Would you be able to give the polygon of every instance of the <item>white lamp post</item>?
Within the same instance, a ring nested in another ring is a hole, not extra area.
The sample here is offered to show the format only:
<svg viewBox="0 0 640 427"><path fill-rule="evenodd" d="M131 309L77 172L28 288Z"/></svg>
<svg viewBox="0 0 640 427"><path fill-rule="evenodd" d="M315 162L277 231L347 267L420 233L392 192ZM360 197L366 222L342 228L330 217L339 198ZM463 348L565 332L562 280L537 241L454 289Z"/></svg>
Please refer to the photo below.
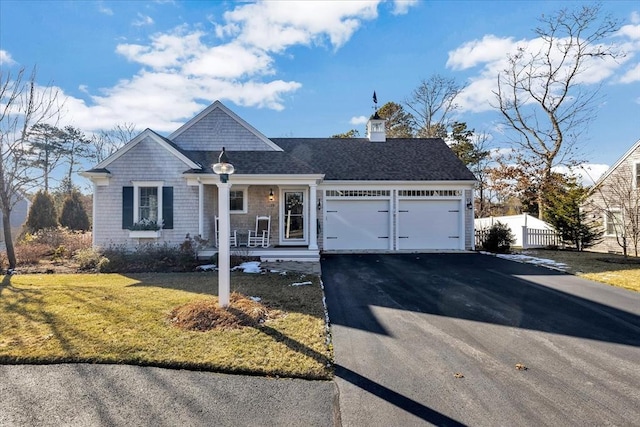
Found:
<svg viewBox="0 0 640 427"><path fill-rule="evenodd" d="M218 189L219 222L218 227L218 263L219 285L219 307L228 307L230 300L230 217L229 194L231 184L228 181L229 176L235 172L233 165L229 163L224 146L219 156L218 162L212 166L214 172L220 176L220 181L217 185Z"/></svg>

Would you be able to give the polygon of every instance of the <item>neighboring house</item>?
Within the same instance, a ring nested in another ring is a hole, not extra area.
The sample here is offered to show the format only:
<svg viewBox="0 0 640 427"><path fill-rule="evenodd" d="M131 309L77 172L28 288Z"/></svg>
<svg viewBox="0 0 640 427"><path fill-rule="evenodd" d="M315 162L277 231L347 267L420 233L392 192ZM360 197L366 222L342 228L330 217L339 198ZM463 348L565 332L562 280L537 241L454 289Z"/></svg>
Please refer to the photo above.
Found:
<svg viewBox="0 0 640 427"><path fill-rule="evenodd" d="M594 184L594 186L588 198L583 206L583 210L593 220L601 222L604 230L602 242L590 248L590 250L605 252L624 252L623 245L627 247L629 254L637 254L640 248L640 139Z"/></svg>
<svg viewBox="0 0 640 427"><path fill-rule="evenodd" d="M318 259L320 251L375 251L470 250L474 248L473 208L474 176L441 139L386 139L383 120L374 118L367 124L367 137L350 139L324 138L267 138L217 100L166 138L148 128L94 168L82 173L94 183L93 236L95 246L124 245L131 246L144 242L179 244L189 235L198 235L214 244L215 218L218 214L217 197L220 178L211 170L224 146L235 173L230 178L231 229L237 231L240 245L254 227L258 215L271 216L269 248L260 250L261 256L275 259L296 258ZM163 222L163 229L148 238L141 238L128 228L144 218Z"/></svg>
<svg viewBox="0 0 640 427"><path fill-rule="evenodd" d="M27 218L31 203L26 197L22 196L18 196L19 198L13 208L10 217L10 221L12 232L12 236L14 240L18 237ZM4 240L5 242L3 223L4 222L0 221L0 245L4 248Z"/></svg>
<svg viewBox="0 0 640 427"><path fill-rule="evenodd" d="M542 220L525 213L517 215L478 218L474 221L476 231L487 229L497 222L507 225L515 237L515 241L513 246L525 248L551 246L559 243L553 226Z"/></svg>

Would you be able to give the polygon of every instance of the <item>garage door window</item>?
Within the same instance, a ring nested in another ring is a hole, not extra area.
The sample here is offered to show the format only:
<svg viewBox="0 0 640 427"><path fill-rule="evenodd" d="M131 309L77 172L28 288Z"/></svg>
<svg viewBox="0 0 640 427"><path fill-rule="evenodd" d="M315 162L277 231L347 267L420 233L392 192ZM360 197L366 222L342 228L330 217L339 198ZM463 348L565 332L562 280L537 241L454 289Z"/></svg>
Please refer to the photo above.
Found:
<svg viewBox="0 0 640 427"><path fill-rule="evenodd" d="M400 190L397 194L401 197L458 197L462 195L460 190Z"/></svg>
<svg viewBox="0 0 640 427"><path fill-rule="evenodd" d="M326 196L329 197L387 197L391 194L389 190L326 190Z"/></svg>

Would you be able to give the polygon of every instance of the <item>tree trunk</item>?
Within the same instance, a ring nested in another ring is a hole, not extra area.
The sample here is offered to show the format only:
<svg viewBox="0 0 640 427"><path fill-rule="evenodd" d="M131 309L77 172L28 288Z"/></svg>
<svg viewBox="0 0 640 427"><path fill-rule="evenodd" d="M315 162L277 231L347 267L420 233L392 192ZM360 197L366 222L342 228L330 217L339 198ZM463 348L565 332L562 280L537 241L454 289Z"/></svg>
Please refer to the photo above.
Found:
<svg viewBox="0 0 640 427"><path fill-rule="evenodd" d="M8 268L11 271L16 268L16 261L15 250L13 244L11 227L10 220L10 213L3 212L2 219L4 234L5 243L8 262L9 265Z"/></svg>

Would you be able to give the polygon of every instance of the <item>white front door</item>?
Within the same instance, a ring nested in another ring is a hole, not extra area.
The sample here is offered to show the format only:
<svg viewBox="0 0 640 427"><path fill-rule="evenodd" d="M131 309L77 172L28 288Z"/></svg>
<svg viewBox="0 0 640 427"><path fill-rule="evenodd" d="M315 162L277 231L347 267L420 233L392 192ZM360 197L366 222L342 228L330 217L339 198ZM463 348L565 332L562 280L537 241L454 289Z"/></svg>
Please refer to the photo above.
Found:
<svg viewBox="0 0 640 427"><path fill-rule="evenodd" d="M306 190L288 190L284 189L281 194L281 204L280 208L281 212L280 219L280 243L284 245L302 245L307 244L308 229L308 221L306 201Z"/></svg>

